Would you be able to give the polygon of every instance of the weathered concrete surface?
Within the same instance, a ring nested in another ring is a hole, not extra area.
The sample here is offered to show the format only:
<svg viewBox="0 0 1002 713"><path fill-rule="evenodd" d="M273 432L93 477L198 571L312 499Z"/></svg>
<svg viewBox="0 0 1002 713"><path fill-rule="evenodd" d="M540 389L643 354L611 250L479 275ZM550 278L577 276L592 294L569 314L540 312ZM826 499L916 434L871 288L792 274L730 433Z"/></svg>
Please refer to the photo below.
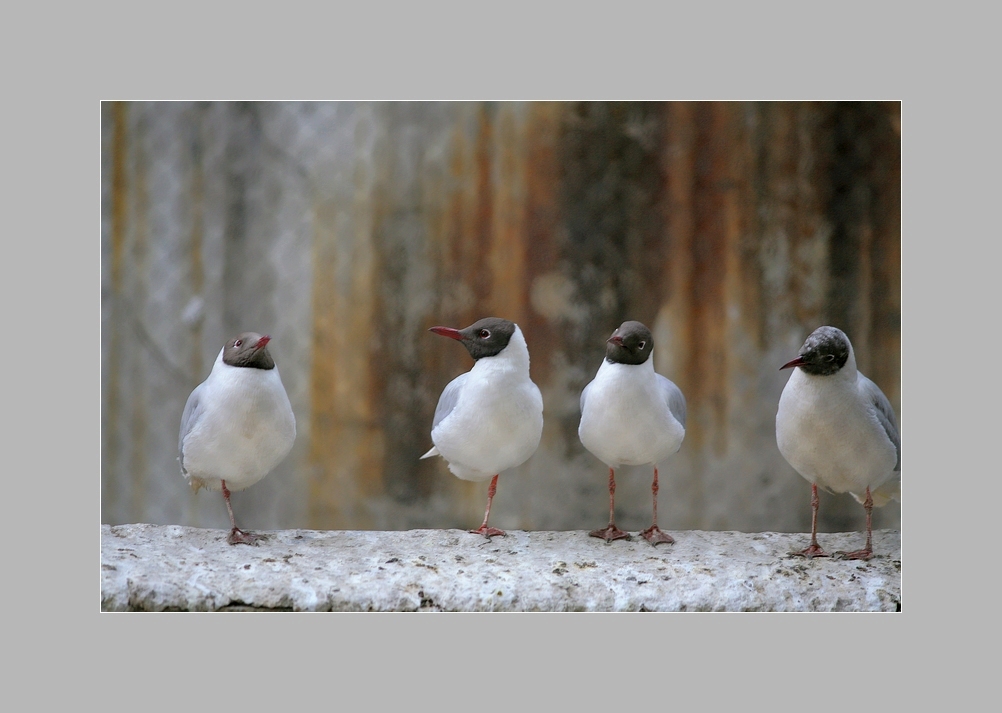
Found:
<svg viewBox="0 0 1002 713"><path fill-rule="evenodd" d="M793 558L787 552L807 545L808 534L674 531L675 545L653 547L635 535L632 541L603 542L580 531L509 531L508 537L489 540L458 530L364 531L281 530L268 532L269 538L257 547L227 545L225 531L176 526L134 525L102 526L101 609L109 611L142 610L451 611L900 611L901 591L900 533L889 529L873 532L875 557L868 562ZM821 533L819 543L829 551L858 548L865 541L862 533Z"/></svg>

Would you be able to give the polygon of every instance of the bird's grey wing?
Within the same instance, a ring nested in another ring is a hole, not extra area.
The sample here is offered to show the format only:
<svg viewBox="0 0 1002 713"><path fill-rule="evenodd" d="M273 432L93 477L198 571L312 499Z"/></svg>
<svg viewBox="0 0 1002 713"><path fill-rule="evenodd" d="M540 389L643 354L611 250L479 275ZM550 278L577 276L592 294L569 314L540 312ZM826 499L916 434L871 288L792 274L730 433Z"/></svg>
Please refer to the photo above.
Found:
<svg viewBox="0 0 1002 713"><path fill-rule="evenodd" d="M684 428L686 421L686 401L679 387L662 375L657 374L658 382L667 405L670 411L675 418Z"/></svg>
<svg viewBox="0 0 1002 713"><path fill-rule="evenodd" d="M593 382L589 382L581 392L579 406L580 404L580 410L583 415L585 407L586 400L586 396Z"/></svg>
<svg viewBox="0 0 1002 713"><path fill-rule="evenodd" d="M202 386L200 383L192 392L189 396L183 411L179 434L179 459L181 466L182 473L186 473L184 462L184 458L183 447L185 438L191 431L201 416L204 410L201 400L201 394Z"/></svg>
<svg viewBox="0 0 1002 713"><path fill-rule="evenodd" d="M897 461L894 471L900 471L901 465L901 446L898 426L895 414L889 400L875 383L863 375L858 373L860 391L873 407L877 420L883 427L888 437L895 446L897 453Z"/></svg>
<svg viewBox="0 0 1002 713"><path fill-rule="evenodd" d="M463 385L469 376L469 371L455 378L446 386L441 395L437 405L433 420L432 431L444 419L448 416L455 407L458 401L459 395Z"/></svg>

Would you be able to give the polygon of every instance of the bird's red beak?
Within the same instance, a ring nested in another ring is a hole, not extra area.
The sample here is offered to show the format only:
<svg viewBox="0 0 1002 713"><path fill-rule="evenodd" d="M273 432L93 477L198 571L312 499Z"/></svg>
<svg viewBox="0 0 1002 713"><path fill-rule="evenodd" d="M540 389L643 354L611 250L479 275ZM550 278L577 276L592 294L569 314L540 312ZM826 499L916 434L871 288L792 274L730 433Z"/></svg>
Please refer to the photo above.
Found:
<svg viewBox="0 0 1002 713"><path fill-rule="evenodd" d="M806 363L802 357L798 356L798 357L792 360L780 367L780 370L804 365Z"/></svg>
<svg viewBox="0 0 1002 713"><path fill-rule="evenodd" d="M463 340L463 335L458 330L451 328L440 326L434 326L428 330L436 334L458 340Z"/></svg>
<svg viewBox="0 0 1002 713"><path fill-rule="evenodd" d="M607 342L616 344L623 347L623 340L621 336L617 335L614 335L608 339Z"/></svg>
<svg viewBox="0 0 1002 713"><path fill-rule="evenodd" d="M270 335L263 335L258 341L255 347L257 349L261 349L265 347L271 340Z"/></svg>

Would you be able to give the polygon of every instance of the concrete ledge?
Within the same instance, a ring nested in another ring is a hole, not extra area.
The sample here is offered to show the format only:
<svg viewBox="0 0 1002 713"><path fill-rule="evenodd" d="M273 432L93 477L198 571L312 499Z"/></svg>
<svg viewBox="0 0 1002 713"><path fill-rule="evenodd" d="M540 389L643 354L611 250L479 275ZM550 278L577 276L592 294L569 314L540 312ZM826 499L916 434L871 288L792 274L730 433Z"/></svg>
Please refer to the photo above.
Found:
<svg viewBox="0 0 1002 713"><path fill-rule="evenodd" d="M807 546L808 534L672 531L676 544L653 547L634 534L633 540L607 543L581 532L512 531L491 541L459 530L365 531L284 530L267 532L269 539L257 546L227 545L224 531L174 526L134 525L102 526L101 606L104 611L216 611L220 610L377 611L900 611L901 592L900 533L889 529L873 532L875 557L867 562L788 557L787 552ZM865 533L821 533L818 541L829 552L863 546Z"/></svg>

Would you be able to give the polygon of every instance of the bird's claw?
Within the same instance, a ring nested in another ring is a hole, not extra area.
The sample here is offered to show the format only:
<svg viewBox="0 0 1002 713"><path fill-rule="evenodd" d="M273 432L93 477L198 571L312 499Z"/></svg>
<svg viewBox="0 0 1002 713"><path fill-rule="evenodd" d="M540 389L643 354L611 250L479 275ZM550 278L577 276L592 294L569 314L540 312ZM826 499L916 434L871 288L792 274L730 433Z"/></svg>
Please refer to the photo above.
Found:
<svg viewBox="0 0 1002 713"><path fill-rule="evenodd" d="M656 525L653 525L639 534L654 546L660 543L674 544L675 540L669 535L660 530Z"/></svg>
<svg viewBox="0 0 1002 713"><path fill-rule="evenodd" d="M824 551L818 544L813 544L800 551L793 551L788 553L788 556L812 558L817 557L829 557L829 554Z"/></svg>
<svg viewBox="0 0 1002 713"><path fill-rule="evenodd" d="M492 536L499 536L506 537L506 532L500 529L483 525L479 529L467 531L473 534L479 534L485 536L489 541Z"/></svg>
<svg viewBox="0 0 1002 713"><path fill-rule="evenodd" d="M604 539L607 543L618 539L626 539L628 542L632 540L631 536L626 532L621 530L613 524L610 523L606 528L594 530L588 533L590 536Z"/></svg>
<svg viewBox="0 0 1002 713"><path fill-rule="evenodd" d="M872 550L864 549L859 550L846 552L846 551L835 551L835 557L846 560L870 560L873 556Z"/></svg>

